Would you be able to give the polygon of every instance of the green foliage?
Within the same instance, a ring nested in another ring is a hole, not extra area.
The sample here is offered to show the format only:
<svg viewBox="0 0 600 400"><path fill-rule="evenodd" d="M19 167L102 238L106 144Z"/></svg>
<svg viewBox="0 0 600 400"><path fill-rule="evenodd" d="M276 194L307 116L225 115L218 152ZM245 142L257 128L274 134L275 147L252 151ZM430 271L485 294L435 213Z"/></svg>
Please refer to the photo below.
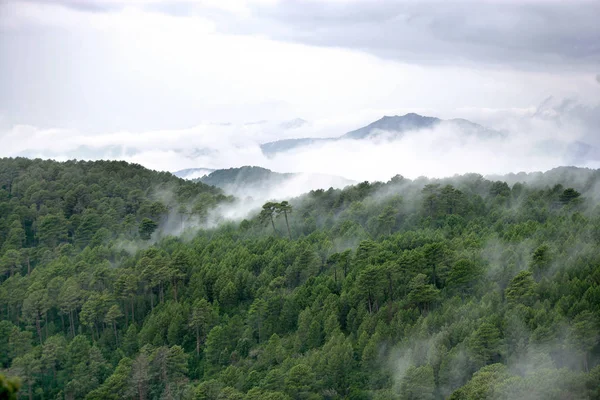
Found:
<svg viewBox="0 0 600 400"><path fill-rule="evenodd" d="M557 171L531 176L508 176L492 182L473 174L441 180L395 178L388 182L365 182L339 190L316 190L293 200L270 202L239 224L225 221L210 229L195 228L191 221L204 221L211 209L230 201L218 189L122 162L65 162L3 158L0 162L0 367L3 373L19 377L21 397L103 399L371 399L600 398L600 269L598 199L590 188L597 187L600 174L593 170ZM564 190L563 183L578 188Z"/></svg>
<svg viewBox="0 0 600 400"><path fill-rule="evenodd" d="M418 367L413 366L409 367L402 380L400 391L400 397L409 400L434 400L435 386L433 371L432 367L428 365L424 366Z"/></svg>
<svg viewBox="0 0 600 400"><path fill-rule="evenodd" d="M7 400L16 400L17 398L18 392L21 385L19 380L15 378L8 378L0 374L0 399Z"/></svg>
<svg viewBox="0 0 600 400"><path fill-rule="evenodd" d="M140 223L139 227L139 231L140 237L143 240L149 240L154 232L158 226L156 222L149 218L144 218Z"/></svg>

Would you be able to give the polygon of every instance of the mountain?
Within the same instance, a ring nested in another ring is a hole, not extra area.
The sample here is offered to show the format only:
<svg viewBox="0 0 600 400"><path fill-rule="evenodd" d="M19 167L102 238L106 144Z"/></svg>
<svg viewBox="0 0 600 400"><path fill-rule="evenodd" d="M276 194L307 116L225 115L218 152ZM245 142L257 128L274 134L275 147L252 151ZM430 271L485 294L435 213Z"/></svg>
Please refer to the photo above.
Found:
<svg viewBox="0 0 600 400"><path fill-rule="evenodd" d="M276 184L285 180L293 176L295 174L274 172L265 168L254 166L245 166L238 168L233 168L216 170L196 180L203 183L225 189L240 186L260 186L268 182Z"/></svg>
<svg viewBox="0 0 600 400"><path fill-rule="evenodd" d="M393 134L388 138L392 140L401 138L406 132L424 129L431 129L439 126L443 126L456 130L465 136L471 136L475 135L486 139L505 136L504 134L464 119L456 119L444 120L434 117L424 116L413 113L409 113L402 116L385 116L380 119L360 128L346 133L336 138L307 138L287 139L265 143L261 145L261 150L266 156L271 157L278 153L313 144L320 143L334 142L340 140L366 140L373 137L378 136L383 132Z"/></svg>
<svg viewBox="0 0 600 400"><path fill-rule="evenodd" d="M242 166L244 167L216 170L207 175L195 180L222 189L227 193L239 197L248 197L266 199L283 197L300 194L315 189L342 188L355 182L342 177L324 174L308 173L283 173L275 172L265 168L254 166Z"/></svg>
<svg viewBox="0 0 600 400"><path fill-rule="evenodd" d="M599 399L600 377L600 231L598 221L600 170L569 168L515 176L515 183L469 174L440 179L394 177L388 182L364 182L338 190L315 191L263 208L264 202L229 199L216 188L120 161L55 161L0 157L0 399L22 383L19 398L44 399L320 399ZM281 186L298 174L280 174L260 168L246 167L213 172L213 183L239 177L245 180L279 177ZM250 203L255 210L229 217ZM403 365L402 377L391 365Z"/></svg>
<svg viewBox="0 0 600 400"><path fill-rule="evenodd" d="M422 116L414 113L410 113L403 116L385 116L378 120L369 124L369 125L347 133L341 136L340 139L365 139L378 130L385 131L391 131L401 133L412 130L431 128L439 124L443 120L433 117Z"/></svg>

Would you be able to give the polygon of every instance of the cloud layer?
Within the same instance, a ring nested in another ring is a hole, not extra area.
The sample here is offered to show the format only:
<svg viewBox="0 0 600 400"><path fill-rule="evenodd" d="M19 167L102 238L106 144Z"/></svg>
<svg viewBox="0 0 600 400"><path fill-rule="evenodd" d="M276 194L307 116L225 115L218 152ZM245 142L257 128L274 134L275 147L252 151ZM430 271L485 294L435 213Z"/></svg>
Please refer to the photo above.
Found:
<svg viewBox="0 0 600 400"><path fill-rule="evenodd" d="M490 126L508 133L504 138L483 138L463 135L461 131L443 124L435 128L408 132L400 139L393 139L384 132L368 140L345 140L315 144L280 153L271 158L265 157L260 148L261 143L282 138L296 137L341 136L352 124L354 118L306 122L299 126L285 122L260 122L241 124L203 124L189 129L134 132L123 131L98 134L86 134L73 130L40 129L30 126L16 126L0 135L3 144L0 156L50 157L60 159L76 158L95 159L121 159L141 164L154 169L174 171L187 168L208 168L215 169L255 165L281 172L300 172L336 175L355 180L386 180L397 173L413 179L419 176L440 177L470 172L493 174L526 171L545 170L562 165L598 166L600 142L598 133L600 106L586 106L571 100L558 100L550 98L533 110L504 111L501 118L502 124ZM490 122L499 119L492 115Z"/></svg>

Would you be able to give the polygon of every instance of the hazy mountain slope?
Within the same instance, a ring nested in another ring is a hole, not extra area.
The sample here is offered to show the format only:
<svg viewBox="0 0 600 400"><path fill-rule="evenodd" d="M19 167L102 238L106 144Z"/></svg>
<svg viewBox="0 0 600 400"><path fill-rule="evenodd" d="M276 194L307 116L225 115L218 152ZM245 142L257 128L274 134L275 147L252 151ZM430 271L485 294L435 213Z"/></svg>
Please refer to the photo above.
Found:
<svg viewBox="0 0 600 400"><path fill-rule="evenodd" d="M412 112L402 116L385 116L380 119L360 128L349 132L337 138L308 138L288 139L265 143L261 145L262 152L268 156L272 156L279 152L287 151L293 149L318 143L334 142L334 141L347 139L356 140L365 140L383 132L391 133L390 139L398 139L402 137L404 133L424 129L431 129L440 126L444 126L451 129L455 129L461 134L468 136L476 135L482 138L489 138L502 136L504 134L464 119L459 119L443 120L435 117L423 116Z"/></svg>
<svg viewBox="0 0 600 400"><path fill-rule="evenodd" d="M379 399L416 398L439 399L598 399L600 384L600 261L599 171L569 167L528 175L528 183L511 185L470 174L441 179L395 177L387 182L364 182L338 190L316 190L263 209L259 203L252 214L218 225L226 211L252 202L225 198L218 189L124 162L63 162L0 158L0 373L21 378L23 398L124 399ZM277 177L283 186L292 174L278 174L257 167L223 170L211 179L238 177L249 180Z"/></svg>
<svg viewBox="0 0 600 400"><path fill-rule="evenodd" d="M407 131L427 128L431 128L439 124L442 120L438 118L423 116L414 113L410 113L403 116L385 116L378 120L366 126L347 133L339 137L342 139L364 139L371 135L375 130L392 131L401 133Z"/></svg>
<svg viewBox="0 0 600 400"><path fill-rule="evenodd" d="M267 198L272 197L276 198L284 196L296 195L315 189L341 188L356 182L341 177L324 174L304 173L281 173L255 166L245 166L241 167L217 170L197 180L197 181L223 189L227 193L240 197Z"/></svg>

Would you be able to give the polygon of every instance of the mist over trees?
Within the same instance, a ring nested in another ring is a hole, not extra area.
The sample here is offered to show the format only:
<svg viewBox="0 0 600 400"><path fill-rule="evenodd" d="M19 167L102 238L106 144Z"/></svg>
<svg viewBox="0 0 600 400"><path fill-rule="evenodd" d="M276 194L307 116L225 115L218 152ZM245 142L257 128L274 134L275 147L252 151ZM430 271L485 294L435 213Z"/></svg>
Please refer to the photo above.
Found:
<svg viewBox="0 0 600 400"><path fill-rule="evenodd" d="M438 180L393 178L388 182L365 182L339 190L315 190L297 198L272 200L243 221L225 221L212 228L205 224L210 214L235 203L219 189L123 162L61 162L0 158L0 375L0 397L10 398L18 388L20 398L39 399L380 399L600 399L600 171L564 168L533 176L486 179L476 173Z"/></svg>

